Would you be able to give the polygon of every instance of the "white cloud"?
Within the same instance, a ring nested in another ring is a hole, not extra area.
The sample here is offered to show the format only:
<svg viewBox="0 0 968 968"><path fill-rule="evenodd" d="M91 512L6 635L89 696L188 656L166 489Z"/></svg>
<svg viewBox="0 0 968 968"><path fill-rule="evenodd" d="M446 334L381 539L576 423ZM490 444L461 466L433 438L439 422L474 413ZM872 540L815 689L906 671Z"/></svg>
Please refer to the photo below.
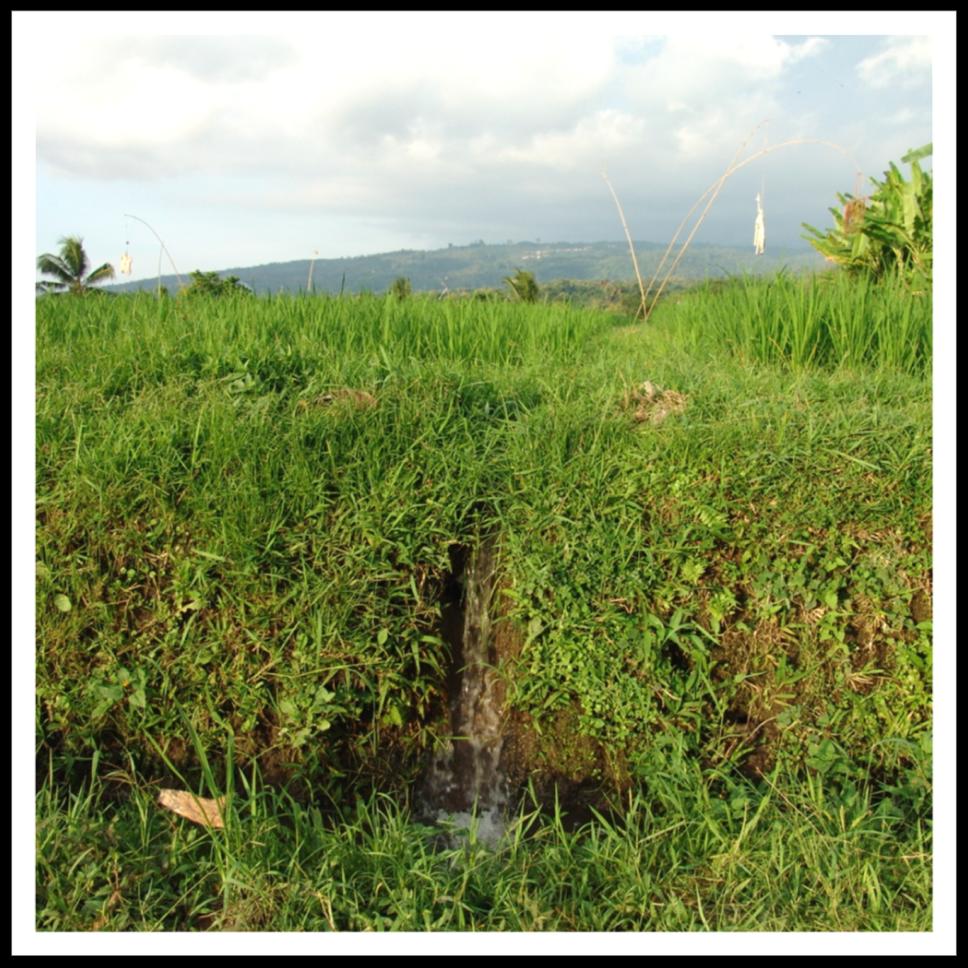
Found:
<svg viewBox="0 0 968 968"><path fill-rule="evenodd" d="M801 43L793 46L789 49L788 57L789 63L795 63L818 54L829 46L829 40L818 37L811 37Z"/></svg>
<svg viewBox="0 0 968 968"><path fill-rule="evenodd" d="M593 105L614 73L615 43L609 30L586 32L570 21L549 23L540 43L529 29L515 30L513 17L454 15L377 15L369 20L362 38L359 23L344 15L318 16L315 31L288 37L167 37L127 41L91 38L81 45L56 37L38 68L36 101L41 156L52 146L102 148L107 174L113 174L110 150L133 151L163 144L200 168L216 161L204 151L194 152L195 143L205 129L237 127L243 141L272 168L277 144L298 140L308 155L348 134L371 140L423 123L439 122L447 132L477 129L532 131L561 123ZM240 159L231 145L217 163L232 169ZM59 160L66 165L71 150L63 150Z"/></svg>
<svg viewBox="0 0 968 968"><path fill-rule="evenodd" d="M709 142L709 132L721 127L724 141L731 144L776 105L755 87L824 46L816 37L795 45L766 35L740 35L725 45L720 36L670 37L656 56L636 66L619 56L628 39L610 19L600 29L584 18L547 20L540 44L525 21L521 30L515 18L469 14L393 16L380 16L361 42L348 15L318 16L316 30L287 36L90 38L81 46L56 37L37 72L38 154L61 170L91 177L155 177L167 173L297 172L346 165L370 168L382 157L386 164L471 167L488 158L498 164L517 161L554 170L575 169L639 140L644 123L652 135L692 150L704 142L714 154L724 146ZM500 147L484 156L467 155L489 140ZM661 136L678 111L678 134Z"/></svg>
<svg viewBox="0 0 968 968"><path fill-rule="evenodd" d="M657 55L644 63L627 68L624 82L632 105L647 118L651 129L662 133L667 149L676 151L679 163L690 164L702 157L723 168L749 132L765 120L781 118L788 113L781 107L773 82L793 64L820 53L828 42L816 37L793 43L765 34L749 33L732 36L727 42L712 34L668 37Z"/></svg>
<svg viewBox="0 0 968 968"><path fill-rule="evenodd" d="M502 162L524 163L551 171L597 170L607 163L609 156L642 145L647 134L644 119L619 110L605 109L580 118L570 127L558 130L538 132L524 142L499 149L496 156Z"/></svg>
<svg viewBox="0 0 968 968"><path fill-rule="evenodd" d="M786 99L788 75L807 71L838 42L814 36L777 36L753 31L740 15L719 17L722 27L659 34L663 25L651 15L443 14L333 14L275 18L268 29L237 35L134 32L85 35L81 44L59 32L36 49L37 160L61 182L91 178L106 192L117 183L152 198L185 199L209 216L274 218L391 220L407 227L471 224L476 238L491 224L502 239L514 226L570 216L577 232L589 232L596 212L612 213L599 173L604 167L637 224L655 224L662 211L682 212L724 169L753 131L747 152L794 137L813 137L830 127L818 101ZM870 140L867 115L856 140ZM902 138L906 125L899 120L891 128Z"/></svg>
<svg viewBox="0 0 968 968"><path fill-rule="evenodd" d="M883 51L862 60L857 66L857 72L861 80L873 88L880 89L892 86L913 87L931 79L932 47L931 37L891 38Z"/></svg>
<svg viewBox="0 0 968 968"><path fill-rule="evenodd" d="M905 107L898 110L884 117L883 121L887 125L907 125L917 120L918 116L913 109Z"/></svg>
<svg viewBox="0 0 968 968"><path fill-rule="evenodd" d="M766 34L740 34L725 38L714 34L700 34L695 36L680 35L667 38L660 52L643 64L629 69L629 83L643 101L674 101L692 103L731 95L753 84L777 77L790 65L818 53L825 46L825 41L813 37L795 45Z"/></svg>

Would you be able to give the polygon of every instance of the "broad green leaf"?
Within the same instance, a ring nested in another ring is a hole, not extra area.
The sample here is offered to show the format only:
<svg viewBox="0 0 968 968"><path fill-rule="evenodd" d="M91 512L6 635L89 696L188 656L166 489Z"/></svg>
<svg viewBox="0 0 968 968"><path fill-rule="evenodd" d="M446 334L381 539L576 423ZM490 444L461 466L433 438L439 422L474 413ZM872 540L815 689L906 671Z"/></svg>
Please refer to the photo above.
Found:
<svg viewBox="0 0 968 968"><path fill-rule="evenodd" d="M59 594L54 597L54 606L60 611L65 613L71 611L72 605L71 601L65 594Z"/></svg>
<svg viewBox="0 0 968 968"><path fill-rule="evenodd" d="M322 707L333 699L335 694L325 686L321 685L317 690L313 702L313 706L318 708Z"/></svg>
<svg viewBox="0 0 968 968"><path fill-rule="evenodd" d="M913 186L908 186L909 191L905 191L902 197L903 215L903 223L906 231L910 234L914 231L915 218L919 214L917 202L913 192Z"/></svg>
<svg viewBox="0 0 968 968"><path fill-rule="evenodd" d="M900 160L904 163L912 163L918 161L923 158L933 155L933 143L929 143L919 148L908 151Z"/></svg>

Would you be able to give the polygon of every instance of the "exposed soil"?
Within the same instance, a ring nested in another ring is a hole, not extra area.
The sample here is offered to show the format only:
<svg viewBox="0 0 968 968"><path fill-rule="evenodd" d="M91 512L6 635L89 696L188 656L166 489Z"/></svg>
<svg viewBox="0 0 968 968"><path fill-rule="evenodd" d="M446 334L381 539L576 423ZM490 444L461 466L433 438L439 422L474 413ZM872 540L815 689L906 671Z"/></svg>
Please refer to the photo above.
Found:
<svg viewBox="0 0 968 968"><path fill-rule="evenodd" d="M508 601L503 595L499 576L490 598L487 663L490 668L486 701L500 711L501 742L498 769L508 805L513 810L522 799L551 813L557 806L567 827L573 828L592 818L591 808L609 814L617 792L629 784L623 764L610 760L602 744L581 733L579 723L581 710L576 702L560 711L540 727L528 714L506 709L506 682L512 678L523 647L523 634L507 616ZM463 635L468 627L464 573L472 552L466 546L455 546L451 552L451 570L442 583L440 634L449 645L452 659L446 681L448 722L439 724L441 731L459 735L459 704L465 671ZM434 789L434 805L451 812L470 809L466 792L473 769L471 745L459 740L453 744L453 753L443 768L458 781L454 788ZM429 787L439 783L440 762L431 765L418 793L418 799L425 799Z"/></svg>
<svg viewBox="0 0 968 968"><path fill-rule="evenodd" d="M739 766L745 774L755 778L761 777L774 767L780 732L776 722L778 717L795 696L796 683L777 690L776 677L782 658L794 669L799 659L798 643L773 620L759 622L752 631L737 627L726 630L711 654L715 662L714 680L722 681L732 678L740 683L725 719L728 728L722 738L721 756L726 760L741 746L747 751Z"/></svg>
<svg viewBox="0 0 968 968"><path fill-rule="evenodd" d="M932 620L932 593L930 583L927 583L924 588L919 588L913 595L910 605L910 611L913 620L918 623Z"/></svg>
<svg viewBox="0 0 968 968"><path fill-rule="evenodd" d="M502 765L511 788L518 798L530 797L529 788L541 809L551 812L558 804L566 829L572 829L592 819L592 808L603 814L611 813L617 794L629 784L623 763L610 762L603 745L580 732L578 720L581 711L575 703L559 712L540 730L529 715L514 711L507 716Z"/></svg>
<svg viewBox="0 0 968 968"><path fill-rule="evenodd" d="M625 392L621 402L622 411L630 412L637 423L647 422L655 426L673 414L681 413L685 410L688 400L686 396L674 390L664 390L647 380L637 387Z"/></svg>
<svg viewBox="0 0 968 968"><path fill-rule="evenodd" d="M758 779L773 770L781 746L790 738L781 716L795 706L799 722L814 721L829 697L842 687L866 697L895 666L895 653L907 633L888 626L884 604L855 593L847 604L851 613L841 657L817 666L816 638L829 610L824 605L798 611L787 629L771 618L754 623L741 601L712 651L713 679L722 686L735 682L725 717L710 730L712 760L733 762L749 776ZM507 790L507 807L513 810L521 799L551 812L557 808L572 829L592 818L592 809L607 815L631 783L622 755L581 732L582 709L576 700L538 723L525 713L506 708L507 685L515 679L526 638L509 616L510 600L498 572L487 593L487 705L499 711L501 726L498 771ZM454 543L450 551L450 570L434 582L439 613L436 631L449 646L451 659L441 691L444 697L431 719L408 723L409 737L428 725L435 725L439 735L461 735L458 701L464 682L464 637L468 631L466 572L472 557L472 545ZM277 724L265 721L246 733L237 732L235 754L240 764L256 758L265 783L282 785L297 781L296 796L319 794L312 763L304 761L304 753L280 744ZM368 750L365 764L349 750L339 763L331 763L334 783L361 781L399 790L410 786L415 768L411 747L394 741L377 751ZM663 414L684 406L685 397L645 384L627 398L627 408ZM158 736L164 758L178 770L195 775L195 750L184 736ZM932 584L928 575L910 589L909 615L914 622L931 621ZM469 744L454 743L453 768L456 776L470 776L475 769ZM463 782L443 806L456 812L470 809ZM171 770L156 757L148 756L143 764L151 774L167 778ZM686 655L674 647L666 657L685 671L692 663ZM109 753L121 744L104 736L102 745ZM150 621L150 617L131 611L136 623ZM47 736L46 746L57 748L57 736ZM38 756L38 784L45 766ZM223 712L233 722L232 710Z"/></svg>
<svg viewBox="0 0 968 968"><path fill-rule="evenodd" d="M542 809L553 811L556 801L566 827L576 827L592 818L591 807L604 814L610 813L617 794L629 785L628 773L621 756L610 756L603 744L581 732L579 721L582 711L578 703L574 702L558 712L540 727L528 714L518 711L505 711L501 765L513 797L527 797L529 788ZM521 631L507 616L507 600L495 595L495 632L493 639L496 664L510 678L523 649L524 637Z"/></svg>

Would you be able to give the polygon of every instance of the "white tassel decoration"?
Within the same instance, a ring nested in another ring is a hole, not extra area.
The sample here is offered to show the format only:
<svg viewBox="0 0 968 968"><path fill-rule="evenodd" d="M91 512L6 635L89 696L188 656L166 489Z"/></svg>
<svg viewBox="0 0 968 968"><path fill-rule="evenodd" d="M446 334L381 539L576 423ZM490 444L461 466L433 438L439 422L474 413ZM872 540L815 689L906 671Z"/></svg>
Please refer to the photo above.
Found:
<svg viewBox="0 0 968 968"><path fill-rule="evenodd" d="M755 255L760 255L764 254L765 248L765 228L764 213L761 202L761 195L757 192L756 199L757 212L754 229L754 237L753 242Z"/></svg>

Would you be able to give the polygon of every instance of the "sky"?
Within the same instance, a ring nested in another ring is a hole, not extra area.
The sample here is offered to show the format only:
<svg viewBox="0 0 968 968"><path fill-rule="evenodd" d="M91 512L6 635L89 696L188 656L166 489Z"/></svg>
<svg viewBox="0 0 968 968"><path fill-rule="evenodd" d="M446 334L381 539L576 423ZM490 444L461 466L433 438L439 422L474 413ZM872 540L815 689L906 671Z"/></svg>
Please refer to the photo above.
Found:
<svg viewBox="0 0 968 968"><path fill-rule="evenodd" d="M131 255L135 280L165 271L220 270L288 260L347 256L484 242L623 240L621 222L601 173L606 169L636 240L666 242L692 206L734 160L784 143L729 177L694 241L752 246L756 192L763 194L767 245L803 247L801 222L827 227L837 192L862 192L909 149L933 141L935 184L935 462L935 530L936 755L952 763L954 727L955 317L955 21L954 12L377 13L17 12L12 13L12 249L14 321L32 318L37 255L56 251L63 235L81 235L93 265ZM12 544L15 564L34 560L34 326L12 326ZM938 849L934 936L814 936L798 939L799 950L821 953L953 953L954 851ZM23 888L14 894L15 951L71 954L126 950L131 938L32 936L32 836L23 835L14 861ZM14 720L32 723L33 571L14 567L12 633L15 680ZM936 771L936 832L953 837L954 769ZM11 750L13 775L29 794L34 766L28 726ZM550 951L548 938L476 938L476 951ZM691 952L748 952L749 936L690 938ZM25 795L14 801L16 824L28 833L33 823L32 798ZM789 951L789 937L763 935L754 942L757 953ZM570 952L601 953L602 937L569 938ZM277 938L252 936L243 943L247 952L275 953ZM370 950L400 953L402 940L374 938ZM232 948L225 936L195 942L223 955ZM180 953L176 937L156 937L152 949ZM446 938L419 938L419 947L437 952ZM651 953L675 942L662 938L649 941Z"/></svg>
<svg viewBox="0 0 968 968"><path fill-rule="evenodd" d="M768 245L806 249L801 222L827 227L837 192L865 192L892 160L933 139L931 16L588 13L359 13L203 14L182 11L177 16L116 13L15 17L15 51L25 44L18 89L35 116L36 253L55 252L63 235L80 234L94 266L130 254L134 280L170 271L216 270L298 259L342 257L474 242L623 240L622 224L601 172L607 171L635 240L667 242L689 209L734 160L794 139L804 142L771 151L730 177L695 237L696 242L751 246L757 191L763 195ZM872 22L888 33L850 35Z"/></svg>

